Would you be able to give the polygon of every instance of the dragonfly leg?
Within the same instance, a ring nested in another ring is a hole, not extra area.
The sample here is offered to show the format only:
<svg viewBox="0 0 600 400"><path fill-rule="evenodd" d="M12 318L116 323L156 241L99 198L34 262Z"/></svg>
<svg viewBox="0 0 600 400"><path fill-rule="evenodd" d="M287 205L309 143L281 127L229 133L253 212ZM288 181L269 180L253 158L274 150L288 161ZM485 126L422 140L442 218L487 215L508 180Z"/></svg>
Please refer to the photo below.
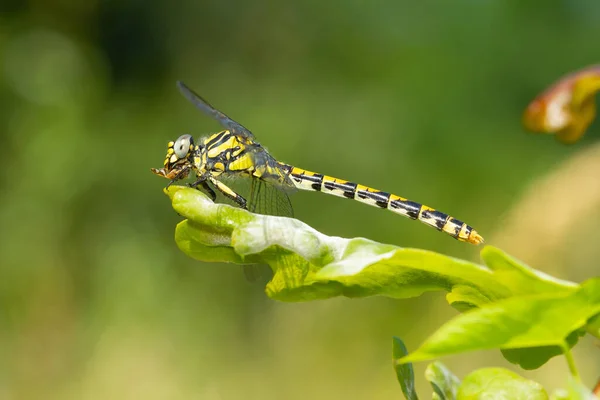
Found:
<svg viewBox="0 0 600 400"><path fill-rule="evenodd" d="M211 198L213 202L216 200L216 194L214 190L210 187L206 181L207 179L204 177L198 179L194 182L188 184L189 187L198 189L199 190L198 186L201 186L204 190Z"/></svg>
<svg viewBox="0 0 600 400"><path fill-rule="evenodd" d="M210 187L206 181L203 181L199 183L206 192L211 198L213 202L216 200L216 194L214 190Z"/></svg>
<svg viewBox="0 0 600 400"><path fill-rule="evenodd" d="M204 187L205 182L206 184L206 178L204 177L200 177L195 181L191 183L187 183L188 187L195 188L197 188L198 185L202 185Z"/></svg>
<svg viewBox="0 0 600 400"><path fill-rule="evenodd" d="M184 168L174 176L167 185L166 188L168 188L174 183L179 180L184 179L189 173L189 168Z"/></svg>
<svg viewBox="0 0 600 400"><path fill-rule="evenodd" d="M247 209L247 202L245 198L238 194L227 186L218 180L211 176L209 176L208 179L223 195L236 202L242 209Z"/></svg>

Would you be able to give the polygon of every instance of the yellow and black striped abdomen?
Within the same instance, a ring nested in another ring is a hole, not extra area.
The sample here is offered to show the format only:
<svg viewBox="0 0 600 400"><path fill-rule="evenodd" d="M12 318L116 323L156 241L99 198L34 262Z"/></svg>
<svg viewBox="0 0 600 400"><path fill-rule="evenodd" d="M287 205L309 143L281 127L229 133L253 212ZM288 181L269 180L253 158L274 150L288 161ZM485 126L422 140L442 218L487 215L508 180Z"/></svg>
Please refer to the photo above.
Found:
<svg viewBox="0 0 600 400"><path fill-rule="evenodd" d="M295 186L300 190L318 191L350 199L356 200L375 207L387 209L411 219L415 219L446 233L458 240L480 245L484 240L472 227L446 214L429 207L392 194L367 187L359 184L304 170L291 166L287 166L290 170L290 176Z"/></svg>

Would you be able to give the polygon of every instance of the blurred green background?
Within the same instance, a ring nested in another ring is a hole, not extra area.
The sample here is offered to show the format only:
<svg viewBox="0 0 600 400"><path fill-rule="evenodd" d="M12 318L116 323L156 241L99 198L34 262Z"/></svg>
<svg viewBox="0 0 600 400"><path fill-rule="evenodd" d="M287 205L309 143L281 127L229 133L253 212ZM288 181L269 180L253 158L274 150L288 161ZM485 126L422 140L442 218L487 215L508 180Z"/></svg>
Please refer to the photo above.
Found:
<svg viewBox="0 0 600 400"><path fill-rule="evenodd" d="M0 399L389 399L402 397L391 364L391 335L400 335L411 349L456 312L448 307L441 292L402 302L383 298L286 304L268 300L261 285L246 282L239 266L199 263L181 254L172 239L177 216L162 191L167 182L151 174L149 168L162 166L167 142L186 132L198 137L221 128L192 107L175 89L175 80L182 79L216 106L249 128L276 158L300 167L367 184L433 206L473 225L488 241L541 269L566 279L582 280L598 273L600 186L594 168L576 167L561 182L553 179L569 162L594 149L600 130L596 122L581 143L566 148L549 136L525 134L519 123L524 107L540 90L565 73L599 61L600 3L596 0L548 0L544 2L467 1L341 1L148 1L4 0L0 5L0 143L4 166L0 174L0 255ZM409 220L356 203L313 193L294 194L295 216L328 235L359 236L403 246L418 247L477 261L479 250ZM495 350L442 360L461 377L478 366L510 366ZM590 386L600 373L597 348L589 337L574 351L585 382ZM567 367L559 357L537 371L521 373L552 388L566 385ZM416 365L418 387L424 395L430 391L422 378L424 364ZM560 198L564 193L581 200L586 207L574 208ZM519 208L533 195L539 196L530 212Z"/></svg>

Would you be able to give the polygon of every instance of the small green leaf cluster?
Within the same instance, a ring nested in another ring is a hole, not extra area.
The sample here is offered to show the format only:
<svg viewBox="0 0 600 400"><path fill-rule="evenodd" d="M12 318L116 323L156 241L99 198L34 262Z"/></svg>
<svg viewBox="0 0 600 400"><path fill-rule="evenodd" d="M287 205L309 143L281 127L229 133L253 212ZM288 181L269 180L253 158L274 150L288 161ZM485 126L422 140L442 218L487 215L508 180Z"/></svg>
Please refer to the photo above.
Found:
<svg viewBox="0 0 600 400"><path fill-rule="evenodd" d="M586 332L600 338L600 277L578 284L557 279L535 270L490 245L481 251L482 265L424 250L403 248L360 238L349 239L328 236L295 219L254 214L225 204L216 204L200 191L184 187L172 186L166 190L175 210L186 219L177 225L175 236L177 245L187 255L201 261L243 264L268 264L273 272L273 277L266 287L267 296L277 300L291 302L333 298L337 296L353 297L384 296L395 298L411 298L430 291L445 291L448 303L462 313L439 328L417 349L409 355L400 339L394 338L394 366L407 399L416 399L411 363L475 350L500 349L507 360L525 369L536 369L555 356L564 354L570 369L572 382L566 398L585 398L585 389L578 390L579 378L570 350ZM503 390L513 394L505 398L541 399L548 398L541 386L506 370L491 368L475 371L461 382L439 363L429 365L426 374L434 389L434 397L442 399L481 398L482 394Z"/></svg>

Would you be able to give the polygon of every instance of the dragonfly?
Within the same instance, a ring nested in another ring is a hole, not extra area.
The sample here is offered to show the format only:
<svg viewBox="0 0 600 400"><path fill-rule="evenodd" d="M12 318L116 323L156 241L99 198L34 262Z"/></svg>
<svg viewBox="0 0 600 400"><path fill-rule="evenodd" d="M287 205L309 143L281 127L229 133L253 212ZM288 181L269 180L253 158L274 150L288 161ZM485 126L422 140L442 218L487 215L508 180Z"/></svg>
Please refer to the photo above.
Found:
<svg viewBox="0 0 600 400"><path fill-rule="evenodd" d="M469 225L447 214L417 202L383 191L349 181L310 171L278 161L258 142L252 132L214 107L182 82L178 80L177 85L182 95L201 111L221 124L224 130L202 138L196 144L191 135L185 134L168 143L166 157L161 169L152 168L153 173L170 180L169 185L193 174L197 178L189 186L205 191L214 201L216 197L215 189L243 209L256 210L256 203L269 197L264 192L269 188L273 188L279 209L287 210L289 215L292 209L286 192L301 190L320 192L358 201L378 208L385 209L408 218L419 221L460 241L477 245L484 242L483 237ZM249 201L228 185L223 178L232 176L243 176L251 178L253 187ZM277 214L272 210L266 210L266 214Z"/></svg>

